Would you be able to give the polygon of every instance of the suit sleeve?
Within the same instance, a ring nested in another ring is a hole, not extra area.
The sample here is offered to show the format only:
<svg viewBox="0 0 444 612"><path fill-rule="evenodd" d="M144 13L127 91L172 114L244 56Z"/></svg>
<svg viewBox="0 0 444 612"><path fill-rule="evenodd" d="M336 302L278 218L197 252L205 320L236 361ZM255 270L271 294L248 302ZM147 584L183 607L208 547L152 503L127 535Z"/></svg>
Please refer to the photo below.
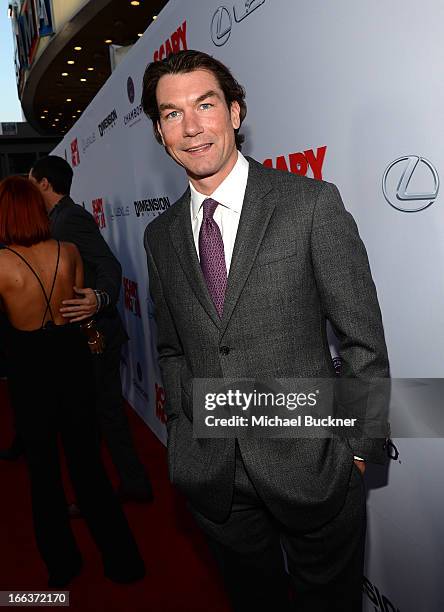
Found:
<svg viewBox="0 0 444 612"><path fill-rule="evenodd" d="M63 236L56 236L61 240L73 242L78 248L83 261L95 274L95 286L91 288L104 291L108 294L112 305L117 305L122 281L122 267L101 234L99 229L92 216L80 206L75 206L66 218L63 227Z"/></svg>
<svg viewBox="0 0 444 612"><path fill-rule="evenodd" d="M160 367L166 395L165 410L167 417L167 425L168 431L170 423L179 415L181 405L181 394L180 373L184 360L183 349L170 311L163 292L160 276L148 242L148 232L145 231L144 245L147 255L147 261L150 293L155 307L155 315L157 326L157 347Z"/></svg>
<svg viewBox="0 0 444 612"><path fill-rule="evenodd" d="M325 182L318 197L313 213L311 239L311 251L315 277L325 316L331 322L340 341L339 353L342 363L341 378L338 385L342 385L342 399L347 393L352 397L349 405L353 405L353 393L357 399L358 414L362 416L362 410L366 411L367 424L378 421L378 431L384 430L388 434L388 425L385 420L388 407L387 385L376 382L389 378L389 365L381 314L365 248L352 215L346 211L336 186ZM384 446L385 438L369 437L347 438L354 454L366 460L382 464L385 459ZM344 379L354 379L352 383L358 382L358 386L347 386Z"/></svg>

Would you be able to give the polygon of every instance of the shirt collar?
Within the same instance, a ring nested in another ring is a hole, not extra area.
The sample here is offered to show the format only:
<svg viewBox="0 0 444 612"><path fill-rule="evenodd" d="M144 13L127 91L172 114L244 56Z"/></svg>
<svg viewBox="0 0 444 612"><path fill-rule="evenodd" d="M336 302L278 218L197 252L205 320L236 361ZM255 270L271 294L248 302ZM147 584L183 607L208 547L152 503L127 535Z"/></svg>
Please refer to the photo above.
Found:
<svg viewBox="0 0 444 612"><path fill-rule="evenodd" d="M193 220L197 218L203 202L206 198L211 197L223 206L228 208L238 213L241 212L248 176L249 163L239 150L237 160L229 174L210 196L202 194L195 189L190 181L191 199L191 212Z"/></svg>

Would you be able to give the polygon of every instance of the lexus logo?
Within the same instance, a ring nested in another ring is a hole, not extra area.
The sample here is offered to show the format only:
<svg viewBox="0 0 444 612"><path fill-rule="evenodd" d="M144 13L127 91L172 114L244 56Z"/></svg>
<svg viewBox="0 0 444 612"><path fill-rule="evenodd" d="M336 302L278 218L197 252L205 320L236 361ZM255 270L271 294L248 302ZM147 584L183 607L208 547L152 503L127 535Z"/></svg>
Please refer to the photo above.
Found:
<svg viewBox="0 0 444 612"><path fill-rule="evenodd" d="M394 460L398 460L399 456L399 452L397 448L391 439L388 439L385 446L387 455L390 459Z"/></svg>
<svg viewBox="0 0 444 612"><path fill-rule="evenodd" d="M232 19L230 11L224 6L219 6L213 16L211 24L211 35L213 43L217 46L223 46L228 40L231 34L232 26ZM264 4L265 0L245 0L241 9L239 6L240 2L233 6L233 13L235 22L239 23L252 14L257 9Z"/></svg>
<svg viewBox="0 0 444 612"><path fill-rule="evenodd" d="M412 155L398 158L389 164L383 175L382 186L384 196L388 203L394 208L403 212L418 212L427 208L436 200L439 190L439 177L435 168L431 162L423 157ZM408 190L411 180L415 176L415 182L421 185L421 191Z"/></svg>
<svg viewBox="0 0 444 612"><path fill-rule="evenodd" d="M226 7L220 5L213 16L211 24L211 34L213 43L217 46L223 46L228 40L231 34L232 25L232 21L230 13Z"/></svg>

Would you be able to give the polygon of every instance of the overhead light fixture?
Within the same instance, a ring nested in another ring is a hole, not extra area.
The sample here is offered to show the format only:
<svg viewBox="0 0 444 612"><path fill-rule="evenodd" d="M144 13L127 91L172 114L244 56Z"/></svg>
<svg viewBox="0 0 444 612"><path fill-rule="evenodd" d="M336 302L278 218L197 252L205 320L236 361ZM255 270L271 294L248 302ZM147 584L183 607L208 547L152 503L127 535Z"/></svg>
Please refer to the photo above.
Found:
<svg viewBox="0 0 444 612"><path fill-rule="evenodd" d="M86 82L88 80L85 78L80 78L81 83L82 82Z"/></svg>
<svg viewBox="0 0 444 612"><path fill-rule="evenodd" d="M46 119L46 117L47 116L43 115L39 117L42 119Z"/></svg>
<svg viewBox="0 0 444 612"><path fill-rule="evenodd" d="M110 39L106 39L104 42L107 44L111 44L112 42L112 40Z"/></svg>
<svg viewBox="0 0 444 612"><path fill-rule="evenodd" d="M94 68L92 67L88 67L87 70L90 71L94 71Z"/></svg>
<svg viewBox="0 0 444 612"><path fill-rule="evenodd" d="M61 116L64 114L61 112L59 112L58 115Z"/></svg>
<svg viewBox="0 0 444 612"><path fill-rule="evenodd" d="M144 35L142 33L138 33L137 35L138 37L142 37Z"/></svg>
<svg viewBox="0 0 444 612"><path fill-rule="evenodd" d="M42 111L44 112L42 113L46 113L50 112L46 109Z"/></svg>
<svg viewBox="0 0 444 612"><path fill-rule="evenodd" d="M82 47L80 46L75 46L74 49L76 51L81 51L82 49Z"/></svg>
<svg viewBox="0 0 444 612"><path fill-rule="evenodd" d="M140 5L140 1L136 0L131 0L130 4L133 6L138 6Z"/></svg>
<svg viewBox="0 0 444 612"><path fill-rule="evenodd" d="M80 113L83 112L79 109L78 108L76 112L78 113Z"/></svg>
<svg viewBox="0 0 444 612"><path fill-rule="evenodd" d="M72 118L76 118L76 115L72 115Z"/></svg>
<svg viewBox="0 0 444 612"><path fill-rule="evenodd" d="M73 60L69 60L68 59L67 64L72 65L76 62Z"/></svg>
<svg viewBox="0 0 444 612"><path fill-rule="evenodd" d="M57 122L61 120L59 118L55 118L54 121Z"/></svg>
<svg viewBox="0 0 444 612"><path fill-rule="evenodd" d="M64 77L68 76L69 73L68 72L64 72L60 74Z"/></svg>
<svg viewBox="0 0 444 612"><path fill-rule="evenodd" d="M67 98L66 101L66 102L70 102L73 100L71 98Z"/></svg>
<svg viewBox="0 0 444 612"><path fill-rule="evenodd" d="M153 20L156 20L157 19L157 15L154 15L153 18Z"/></svg>

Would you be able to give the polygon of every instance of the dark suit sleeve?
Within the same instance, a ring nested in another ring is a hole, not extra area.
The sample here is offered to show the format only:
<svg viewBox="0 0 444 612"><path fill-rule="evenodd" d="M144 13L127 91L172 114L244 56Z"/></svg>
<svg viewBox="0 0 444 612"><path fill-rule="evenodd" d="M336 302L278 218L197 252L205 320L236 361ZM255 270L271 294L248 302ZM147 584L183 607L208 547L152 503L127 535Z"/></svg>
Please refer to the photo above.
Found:
<svg viewBox="0 0 444 612"><path fill-rule="evenodd" d="M159 362L166 395L165 410L167 417L167 429L169 425L179 414L181 406L181 394L180 373L184 360L183 349L167 303L164 297L161 280L149 244L148 231L145 231L144 245L147 255L150 293L155 307L155 315L158 333L157 347L159 356Z"/></svg>
<svg viewBox="0 0 444 612"><path fill-rule="evenodd" d="M110 296L111 304L115 306L118 302L122 279L122 270L121 266L101 234L99 229L92 216L80 206L76 205L70 208L56 237L60 240L72 242L77 246L85 266L93 270L95 277L95 285L91 288L105 291Z"/></svg>
<svg viewBox="0 0 444 612"><path fill-rule="evenodd" d="M366 251L353 218L345 209L338 190L334 185L325 183L318 197L313 214L311 238L312 261L317 285L325 315L332 324L340 341L339 353L342 363L341 380L351 378L358 382L362 380L362 388L354 387L357 396L367 393L366 400L358 405L366 408L369 424L374 415L385 428L384 418L387 414L388 403L387 386L373 385L367 386L366 382L389 378L389 365L381 315L375 286L372 279ZM366 460L382 463L385 457L383 450L385 438L359 438L348 440L354 454Z"/></svg>

